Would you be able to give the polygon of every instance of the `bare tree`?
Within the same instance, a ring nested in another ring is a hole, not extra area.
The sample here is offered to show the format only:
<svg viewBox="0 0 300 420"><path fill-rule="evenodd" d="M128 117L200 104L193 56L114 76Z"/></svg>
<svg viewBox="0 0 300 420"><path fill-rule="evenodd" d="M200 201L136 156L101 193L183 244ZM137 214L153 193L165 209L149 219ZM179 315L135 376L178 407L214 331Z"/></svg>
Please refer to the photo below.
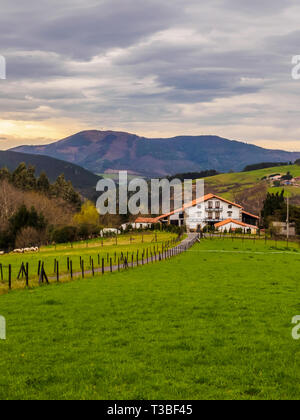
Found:
<svg viewBox="0 0 300 420"><path fill-rule="evenodd" d="M16 239L15 246L18 248L23 248L30 247L39 246L43 243L45 238L45 234L44 232L40 232L35 229L31 227L26 227L21 230L18 234Z"/></svg>

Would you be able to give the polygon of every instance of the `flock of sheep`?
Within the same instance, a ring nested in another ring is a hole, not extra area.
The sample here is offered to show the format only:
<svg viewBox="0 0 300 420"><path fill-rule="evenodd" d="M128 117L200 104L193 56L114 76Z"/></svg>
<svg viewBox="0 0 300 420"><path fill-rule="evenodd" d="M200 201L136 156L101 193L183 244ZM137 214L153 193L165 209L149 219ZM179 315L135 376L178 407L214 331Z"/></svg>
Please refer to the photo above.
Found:
<svg viewBox="0 0 300 420"><path fill-rule="evenodd" d="M23 253L33 252L37 252L39 251L39 247L29 247L31 248L16 249L12 252L15 253L20 253L18 254Z"/></svg>
<svg viewBox="0 0 300 420"><path fill-rule="evenodd" d="M39 251L39 247L29 247L31 248L16 249L13 251L11 252L17 254L22 254L32 252L37 252ZM4 251L0 251L0 256L5 254L5 252Z"/></svg>

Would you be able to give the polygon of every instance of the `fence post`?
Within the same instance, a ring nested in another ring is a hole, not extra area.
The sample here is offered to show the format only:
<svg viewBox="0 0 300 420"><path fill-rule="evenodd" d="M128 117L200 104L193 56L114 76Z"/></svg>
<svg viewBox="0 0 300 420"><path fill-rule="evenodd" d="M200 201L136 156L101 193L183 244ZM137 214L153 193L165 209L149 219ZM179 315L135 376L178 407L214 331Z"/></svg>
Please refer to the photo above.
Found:
<svg viewBox="0 0 300 420"><path fill-rule="evenodd" d="M71 259L70 264L70 276L72 280L73 278L73 264Z"/></svg>
<svg viewBox="0 0 300 420"><path fill-rule="evenodd" d="M26 266L26 275L25 273L26 279L26 287L30 286L29 285L29 264L27 261Z"/></svg>
<svg viewBox="0 0 300 420"><path fill-rule="evenodd" d="M81 264L82 272L82 278L86 277L85 276L84 267L84 262L82 259L82 266Z"/></svg>
<svg viewBox="0 0 300 420"><path fill-rule="evenodd" d="M9 290L11 290L12 286L12 268L10 263L9 265L9 269L8 278Z"/></svg>
<svg viewBox="0 0 300 420"><path fill-rule="evenodd" d="M103 257L102 259L102 275L104 275L105 271L105 262Z"/></svg>
<svg viewBox="0 0 300 420"><path fill-rule="evenodd" d="M37 274L39 277L40 273L41 267L41 262L39 259L38 266L38 270Z"/></svg>
<svg viewBox="0 0 300 420"><path fill-rule="evenodd" d="M57 260L56 272L57 282L59 282L59 263Z"/></svg>

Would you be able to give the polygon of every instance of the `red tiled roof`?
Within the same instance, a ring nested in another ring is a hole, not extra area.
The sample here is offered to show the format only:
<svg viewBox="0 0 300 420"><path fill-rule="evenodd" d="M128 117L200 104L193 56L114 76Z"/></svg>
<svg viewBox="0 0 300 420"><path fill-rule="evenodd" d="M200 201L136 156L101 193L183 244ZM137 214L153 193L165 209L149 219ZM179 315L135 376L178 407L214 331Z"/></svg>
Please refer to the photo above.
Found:
<svg viewBox="0 0 300 420"><path fill-rule="evenodd" d="M241 209L243 209L243 207L237 204L232 202L213 194L208 194L195 200L185 205L181 208L164 215L158 217L158 220L165 218L187 209L195 206L200 203L205 202L214 198L227 203L231 205L235 206Z"/></svg>
<svg viewBox="0 0 300 420"><path fill-rule="evenodd" d="M227 220L220 222L216 224L215 225L216 228L224 226L230 223L233 223L243 227L247 227L255 229L258 229L257 226L255 226L243 223L243 222L232 219L227 219Z"/></svg>
<svg viewBox="0 0 300 420"><path fill-rule="evenodd" d="M148 218L140 217L135 220L135 223L158 223L158 218Z"/></svg>
<svg viewBox="0 0 300 420"><path fill-rule="evenodd" d="M258 219L260 219L260 217L252 214L243 210L242 213L251 217Z"/></svg>

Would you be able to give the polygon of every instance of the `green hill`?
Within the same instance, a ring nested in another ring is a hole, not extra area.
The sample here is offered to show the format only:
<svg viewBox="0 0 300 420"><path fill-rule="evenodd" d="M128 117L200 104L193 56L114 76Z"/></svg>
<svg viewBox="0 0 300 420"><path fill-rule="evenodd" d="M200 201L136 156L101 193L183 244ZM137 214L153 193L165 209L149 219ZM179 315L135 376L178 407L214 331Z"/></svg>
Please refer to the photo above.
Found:
<svg viewBox="0 0 300 420"><path fill-rule="evenodd" d="M283 187L273 188L269 182L262 178L278 173L283 175L289 172L295 177L300 177L300 166L296 165L290 165L257 170L249 172L244 172L224 174L211 177L205 179L205 191L215 193L227 199L238 202L244 205L249 211L260 212L262 202L267 192L274 192L281 191ZM291 202L300 206L300 187L290 186L284 186L285 195L291 197Z"/></svg>

